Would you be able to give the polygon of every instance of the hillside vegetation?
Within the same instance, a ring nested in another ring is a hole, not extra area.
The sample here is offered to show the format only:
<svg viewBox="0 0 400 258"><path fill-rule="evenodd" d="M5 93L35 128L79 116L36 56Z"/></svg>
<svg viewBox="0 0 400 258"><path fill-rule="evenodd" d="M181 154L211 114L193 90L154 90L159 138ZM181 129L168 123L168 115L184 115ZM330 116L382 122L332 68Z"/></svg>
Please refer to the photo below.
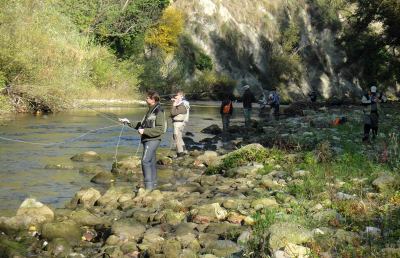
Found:
<svg viewBox="0 0 400 258"><path fill-rule="evenodd" d="M222 94L229 92L239 95L240 85L250 84L256 91L278 87L284 100L290 101L305 97L310 90L316 90L324 98L358 97L361 90L375 84L394 93L398 90L399 60L399 3L395 0L308 0L286 1L233 1L225 2L209 0L192 1L144 0L131 1L61 0L13 0L0 2L0 112L41 110L56 111L68 108L73 98L111 98L134 97L137 93L152 88L163 94L169 94L178 87L190 93L191 98L209 97L220 98Z"/></svg>

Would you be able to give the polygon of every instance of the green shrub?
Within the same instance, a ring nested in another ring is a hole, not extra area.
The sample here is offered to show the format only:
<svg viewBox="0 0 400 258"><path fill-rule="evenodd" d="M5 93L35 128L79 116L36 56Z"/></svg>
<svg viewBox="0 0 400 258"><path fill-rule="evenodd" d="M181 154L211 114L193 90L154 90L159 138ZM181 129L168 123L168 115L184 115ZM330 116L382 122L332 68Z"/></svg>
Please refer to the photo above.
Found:
<svg viewBox="0 0 400 258"><path fill-rule="evenodd" d="M251 237L247 243L245 251L247 257L266 257L269 252L268 247L269 247L268 240L268 231L269 227L275 223L277 219L276 216L277 211L272 209L266 209L261 213L260 211L253 216L255 220L255 225L252 227L253 231Z"/></svg>
<svg viewBox="0 0 400 258"><path fill-rule="evenodd" d="M1 95L0 96L0 114L8 113L12 111L13 110L12 106L10 102L10 100L7 96Z"/></svg>
<svg viewBox="0 0 400 258"><path fill-rule="evenodd" d="M284 162L285 158L284 154L280 151L276 149L269 149L265 148L259 144L249 144L235 151L228 153L223 159L221 164L217 166L211 166L207 168L206 173L209 174L215 174L220 173L229 169L239 167L247 164L253 162L261 163L266 165L265 170L272 169L273 166Z"/></svg>
<svg viewBox="0 0 400 258"><path fill-rule="evenodd" d="M212 59L207 55L201 52L197 54L195 58L195 65L197 69L202 71L205 70L212 70L213 66Z"/></svg>
<svg viewBox="0 0 400 258"><path fill-rule="evenodd" d="M214 99L222 99L225 94L229 94L233 92L236 82L228 76L223 74L219 74L213 71L206 70L199 76L197 80L193 81L192 84L188 85L189 91L198 92L208 96ZM198 97L202 95L200 93L198 96L194 95L193 97Z"/></svg>
<svg viewBox="0 0 400 258"><path fill-rule="evenodd" d="M320 142L316 147L315 153L317 161L320 162L324 163L332 161L333 159L334 154L330 143L329 141L322 141L324 142Z"/></svg>

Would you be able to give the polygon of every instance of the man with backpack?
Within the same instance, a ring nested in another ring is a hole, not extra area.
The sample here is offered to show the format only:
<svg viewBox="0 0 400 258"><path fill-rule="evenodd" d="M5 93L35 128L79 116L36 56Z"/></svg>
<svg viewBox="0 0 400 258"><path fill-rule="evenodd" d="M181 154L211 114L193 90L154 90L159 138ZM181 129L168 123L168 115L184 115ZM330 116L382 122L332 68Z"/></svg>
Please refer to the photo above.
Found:
<svg viewBox="0 0 400 258"><path fill-rule="evenodd" d="M221 116L222 120L223 130L224 133L228 132L230 120L231 117L233 112L233 108L232 101L229 95L230 94L226 94L221 104L220 111Z"/></svg>
<svg viewBox="0 0 400 258"><path fill-rule="evenodd" d="M173 138L175 142L178 157L183 157L187 153L183 139L183 134L184 128L189 119L189 113L190 107L189 102L185 100L183 91L178 91L171 99L173 103L171 109L171 115L173 126Z"/></svg>

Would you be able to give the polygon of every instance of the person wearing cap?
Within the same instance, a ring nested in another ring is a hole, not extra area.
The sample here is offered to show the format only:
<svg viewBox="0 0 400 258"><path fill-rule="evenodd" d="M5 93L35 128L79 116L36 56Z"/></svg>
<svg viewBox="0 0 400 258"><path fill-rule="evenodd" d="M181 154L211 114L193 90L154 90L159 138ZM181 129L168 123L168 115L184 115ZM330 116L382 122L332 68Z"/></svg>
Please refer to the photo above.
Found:
<svg viewBox="0 0 400 258"><path fill-rule="evenodd" d="M369 134L372 128L373 137L374 139L377 135L379 122L378 105L377 90L376 86L372 86L368 92L364 94L361 100L363 108L364 135L362 139L364 142L369 141Z"/></svg>
<svg viewBox="0 0 400 258"><path fill-rule="evenodd" d="M252 103L257 101L256 100L255 97L251 91L249 85L246 85L242 88L244 89L243 98L242 96L243 104L243 110L245 121L245 126L248 127L250 126L252 109Z"/></svg>

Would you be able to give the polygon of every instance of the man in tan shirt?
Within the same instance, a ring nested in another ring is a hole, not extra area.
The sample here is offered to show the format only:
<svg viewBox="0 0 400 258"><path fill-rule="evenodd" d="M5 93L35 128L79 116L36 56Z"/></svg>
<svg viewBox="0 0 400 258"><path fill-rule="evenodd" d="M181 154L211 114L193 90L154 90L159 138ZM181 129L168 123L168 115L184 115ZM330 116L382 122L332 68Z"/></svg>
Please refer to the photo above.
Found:
<svg viewBox="0 0 400 258"><path fill-rule="evenodd" d="M184 99L184 95L183 91L178 91L175 96L171 99L173 102L171 109L171 116L173 124L173 138L176 144L177 156L180 157L184 156L186 153L185 145L183 139L182 140L183 135L183 131L185 126L188 121L189 117L189 111L190 109L189 102Z"/></svg>

